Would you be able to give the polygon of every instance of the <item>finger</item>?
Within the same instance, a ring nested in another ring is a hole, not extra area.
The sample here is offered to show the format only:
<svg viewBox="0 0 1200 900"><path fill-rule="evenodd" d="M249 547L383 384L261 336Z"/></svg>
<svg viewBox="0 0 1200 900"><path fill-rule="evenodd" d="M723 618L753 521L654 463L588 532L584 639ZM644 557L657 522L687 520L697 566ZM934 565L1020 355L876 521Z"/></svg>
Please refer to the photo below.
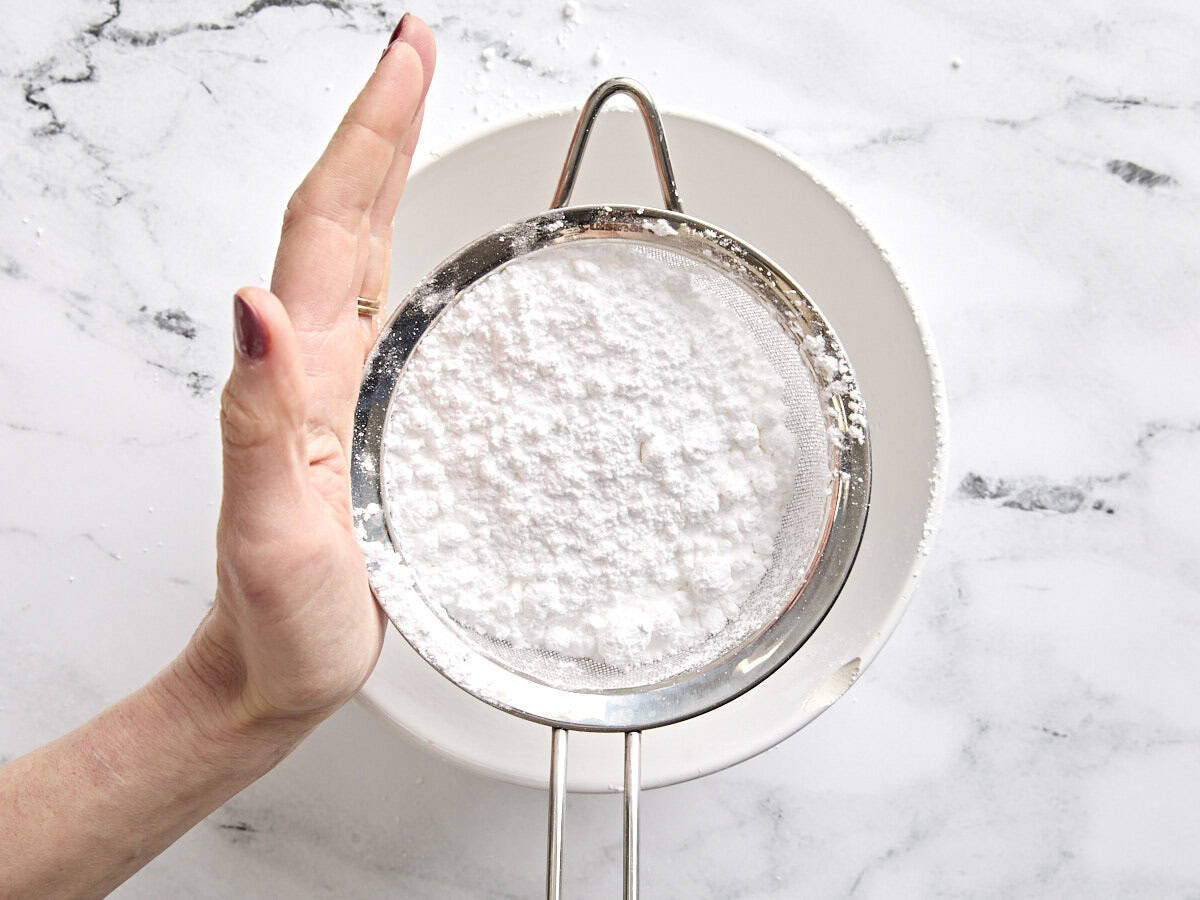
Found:
<svg viewBox="0 0 1200 900"><path fill-rule="evenodd" d="M394 215L406 182L416 148L424 113L423 103L404 143L398 150L391 169L371 214L370 232L362 287L359 292L361 296L380 299L382 303L381 313L372 320L371 339L385 316L391 264L391 243Z"/></svg>
<svg viewBox="0 0 1200 900"><path fill-rule="evenodd" d="M304 212L326 218L353 232L372 205L389 168L396 148L403 139L414 117L424 92L425 81L422 60L415 48L402 39L391 45L381 58L374 73L350 107L322 156L297 190L293 200Z"/></svg>
<svg viewBox="0 0 1200 900"><path fill-rule="evenodd" d="M331 432L346 447L362 359L364 339L354 300L363 279L369 250L369 211L391 165L391 161L419 105L425 79L420 58L413 48L400 40L389 47L316 166L297 191L287 210L271 288L286 306L297 335L302 363L312 386L308 423L310 431Z"/></svg>
<svg viewBox="0 0 1200 900"><path fill-rule="evenodd" d="M223 504L236 504L236 509L227 510L240 519L256 510L266 511L271 517L285 516L288 507L301 501L307 462L305 454L306 383L296 339L288 314L281 301L265 289L250 287L239 290L234 299L235 361L221 397L221 422L224 486Z"/></svg>
<svg viewBox="0 0 1200 900"><path fill-rule="evenodd" d="M381 299L386 307L391 245L392 221L406 182L421 129L426 96L436 67L436 44L433 34L426 24L414 15L406 14L397 31L397 37L412 46L421 60L424 80L421 104L394 158L369 214L371 235L363 283L358 292L360 296ZM376 326L383 320L381 315L366 324L372 327L368 336L373 339Z"/></svg>
<svg viewBox="0 0 1200 900"><path fill-rule="evenodd" d="M423 72L423 86L420 104L394 158L370 212L372 233L390 232L391 222L404 187L420 133L424 110L424 102L436 68L436 45L433 34L425 23L414 15L406 15L401 25L400 37L412 46L421 60Z"/></svg>
<svg viewBox="0 0 1200 900"><path fill-rule="evenodd" d="M396 152L419 106L424 80L420 57L412 47L401 41L392 45L343 119L323 155L289 201L272 283L272 291L283 300L302 339L302 352L307 356L320 350L325 330L353 321L353 295L361 279L359 248L360 230L384 182ZM303 336L315 334L311 342Z"/></svg>

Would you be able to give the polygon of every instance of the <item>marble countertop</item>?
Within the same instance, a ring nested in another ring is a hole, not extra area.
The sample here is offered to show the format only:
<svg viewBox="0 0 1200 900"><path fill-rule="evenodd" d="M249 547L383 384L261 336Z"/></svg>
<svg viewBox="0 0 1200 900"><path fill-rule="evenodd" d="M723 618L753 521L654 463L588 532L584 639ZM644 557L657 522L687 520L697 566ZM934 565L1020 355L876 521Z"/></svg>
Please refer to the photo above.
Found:
<svg viewBox="0 0 1200 900"><path fill-rule="evenodd" d="M1200 154L1200 12L1187 2L755 4L587 1L527 5L504 0L422 6L441 44L422 145L429 153L497 121L579 101L596 81L615 72L643 79L665 105L736 121L787 147L869 225L924 310L941 354L950 405L949 487L940 534L906 618L876 663L834 709L779 747L730 771L643 797L643 886L647 897L1196 896L1200 888L1200 653L1200 374L1195 361L1200 338ZM0 339L0 555L0 761L56 736L144 681L178 650L210 601L218 478L217 391L230 362L230 290L267 277L283 204L377 58L401 7L357 0L50 0L8 13L0 38L0 274L6 320ZM542 890L544 795L479 778L409 744L351 704L271 774L222 807L117 892L120 897L527 897ZM620 798L573 795L568 804L567 885L571 897L614 897L619 885Z"/></svg>

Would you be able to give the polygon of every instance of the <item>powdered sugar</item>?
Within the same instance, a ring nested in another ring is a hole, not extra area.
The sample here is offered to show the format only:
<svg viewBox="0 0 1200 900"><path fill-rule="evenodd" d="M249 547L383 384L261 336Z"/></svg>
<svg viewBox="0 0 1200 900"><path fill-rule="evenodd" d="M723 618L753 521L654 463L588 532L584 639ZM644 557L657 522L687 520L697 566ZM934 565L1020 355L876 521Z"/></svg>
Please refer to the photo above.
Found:
<svg viewBox="0 0 1200 900"><path fill-rule="evenodd" d="M419 344L396 387L385 437L384 481L392 530L423 594L463 626L519 648L539 649L625 668L689 649L724 628L767 570L792 484L795 444L785 425L784 383L735 312L699 290L694 278L622 242L592 240L541 250L493 273L463 293Z"/></svg>

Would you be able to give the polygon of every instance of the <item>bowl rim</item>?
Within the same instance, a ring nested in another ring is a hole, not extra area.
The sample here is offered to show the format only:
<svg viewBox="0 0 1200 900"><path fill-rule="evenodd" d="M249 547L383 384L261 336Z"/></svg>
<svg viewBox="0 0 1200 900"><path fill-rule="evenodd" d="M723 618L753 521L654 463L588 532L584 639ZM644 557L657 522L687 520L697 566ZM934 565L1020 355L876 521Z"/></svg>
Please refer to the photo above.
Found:
<svg viewBox="0 0 1200 900"><path fill-rule="evenodd" d="M947 467L947 408L945 387L939 358L925 317L912 301L911 293L894 263L853 209L806 169L792 152L742 126L718 118L667 107L662 112L668 127L673 120L682 120L727 133L779 158L819 189L848 216L889 271L917 331L929 379L933 409L933 457L930 468L928 501L924 509L923 535L905 570L904 588L895 594L869 639L852 660L839 662L830 676L829 682L853 664L854 670L836 692L817 690L794 712L778 717L773 727L755 731L753 740L743 741L723 755L719 763L693 767L680 764L668 776L648 779L642 786L647 789L679 783L727 768L764 752L807 725L838 700L875 657L895 629L910 600L942 515ZM521 785L545 787L545 777L531 777L498 764L483 763L478 756L433 740L396 715L369 679L357 695L357 700L371 712L419 744L480 775ZM471 130L422 158L410 177L418 176L450 155L505 132L519 130L542 121L578 118L579 104L568 104ZM567 787L574 792L602 792L619 790L621 786L571 773ZM656 732L682 727L686 722L646 732L645 740L652 743ZM480 708L499 716L509 716L479 701ZM812 634L815 639L826 626L827 618ZM405 643L400 635L389 635L388 640ZM763 682L764 686L780 676L776 673ZM626 113L622 108L605 114Z"/></svg>

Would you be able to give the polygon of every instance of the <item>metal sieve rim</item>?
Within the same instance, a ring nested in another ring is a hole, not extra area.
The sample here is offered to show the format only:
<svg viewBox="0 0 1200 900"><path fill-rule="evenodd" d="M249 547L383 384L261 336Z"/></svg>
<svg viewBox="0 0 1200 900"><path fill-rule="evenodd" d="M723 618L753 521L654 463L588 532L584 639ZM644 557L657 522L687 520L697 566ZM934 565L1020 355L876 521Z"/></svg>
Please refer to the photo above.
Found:
<svg viewBox="0 0 1200 900"><path fill-rule="evenodd" d="M660 726L702 714L744 693L785 663L818 627L849 577L865 526L871 483L869 429L863 428L863 439L830 446L830 462L834 473L824 529L804 580L779 615L737 646L704 666L652 685L602 690L568 690L547 685L504 665L467 643L444 611L425 601L415 586L396 586L394 576L407 568L388 527L382 470L384 427L394 387L419 339L463 290L514 258L555 244L588 239L632 239L717 264L759 300L767 298L778 322L795 339L817 333L848 374L852 372L834 332L805 292L768 257L713 224L678 212L646 207L607 205L556 209L490 232L453 254L412 290L388 321L366 363L355 415L351 476L354 523L365 553L372 590L381 606L410 645L440 673L466 692L504 711L554 727L619 733ZM844 395L832 394L826 415L831 424L845 430L852 414Z"/></svg>

